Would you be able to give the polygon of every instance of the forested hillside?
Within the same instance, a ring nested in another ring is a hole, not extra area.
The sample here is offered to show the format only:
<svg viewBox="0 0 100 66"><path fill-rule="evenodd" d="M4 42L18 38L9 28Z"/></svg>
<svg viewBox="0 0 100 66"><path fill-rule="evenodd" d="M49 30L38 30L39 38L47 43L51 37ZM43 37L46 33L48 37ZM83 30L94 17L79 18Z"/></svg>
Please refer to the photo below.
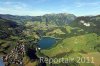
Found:
<svg viewBox="0 0 100 66"><path fill-rule="evenodd" d="M100 26L100 15L96 15L98 16L85 16L77 17L76 21L75 19L73 23L71 23L72 28L73 27L77 27L82 29L88 33L95 33L99 35L100 35L100 28L99 30Z"/></svg>

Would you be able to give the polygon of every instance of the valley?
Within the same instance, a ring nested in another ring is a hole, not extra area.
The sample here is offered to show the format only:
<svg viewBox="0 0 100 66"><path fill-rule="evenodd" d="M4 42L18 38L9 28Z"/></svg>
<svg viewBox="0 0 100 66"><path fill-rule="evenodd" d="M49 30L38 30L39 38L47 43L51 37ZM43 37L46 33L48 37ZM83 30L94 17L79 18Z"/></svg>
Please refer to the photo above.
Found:
<svg viewBox="0 0 100 66"><path fill-rule="evenodd" d="M98 66L100 65L99 60L100 62L99 56L100 58L100 15L94 16L82 16L78 17L72 14L60 13L58 14L48 14L41 16L17 16L12 15L0 14L0 57L2 57L9 54L13 48L14 49L17 45L17 42L22 43L22 45L25 45L25 54L23 58L22 56L22 62L24 65L25 66L62 66ZM85 61L88 61L88 56L91 60L92 56L94 59L94 63L90 62L91 63L78 63L76 59L68 63L56 63L54 62L50 64L46 63L39 63L39 59L40 57L49 58L71 58L84 57L86 58ZM11 61L10 66L15 66Z"/></svg>

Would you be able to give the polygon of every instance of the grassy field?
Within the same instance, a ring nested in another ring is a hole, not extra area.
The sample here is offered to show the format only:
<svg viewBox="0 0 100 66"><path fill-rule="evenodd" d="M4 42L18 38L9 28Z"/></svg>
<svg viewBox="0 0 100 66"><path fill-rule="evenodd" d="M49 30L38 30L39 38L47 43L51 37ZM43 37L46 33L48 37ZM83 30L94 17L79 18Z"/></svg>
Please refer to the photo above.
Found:
<svg viewBox="0 0 100 66"><path fill-rule="evenodd" d="M99 43L99 40L96 39L98 39L96 34L92 33L93 34L88 34L79 36L75 36L70 38L67 38L62 41L59 43L58 44L58 45L48 50L42 50L41 52L50 57L52 57L65 52L70 52L72 50L76 52L84 51L85 52L95 52L94 47L95 45Z"/></svg>
<svg viewBox="0 0 100 66"><path fill-rule="evenodd" d="M96 50L95 51L94 47L100 44L100 37L94 33L90 33L92 34L87 34L78 36L74 36L69 38L66 38L60 42L55 46L49 49L41 50L41 52L45 55L49 57L55 57L59 58L64 57L65 58L72 57L76 57L74 58L79 57L88 57L86 56L93 57L91 56L95 57L95 63L80 63L79 62L80 66L95 66L93 65L98 66L99 64L100 59L97 58L100 57L100 53Z"/></svg>
<svg viewBox="0 0 100 66"><path fill-rule="evenodd" d="M82 56L89 57L93 57L94 65L96 66L100 66L100 53L98 52L95 52L91 53L85 54Z"/></svg>

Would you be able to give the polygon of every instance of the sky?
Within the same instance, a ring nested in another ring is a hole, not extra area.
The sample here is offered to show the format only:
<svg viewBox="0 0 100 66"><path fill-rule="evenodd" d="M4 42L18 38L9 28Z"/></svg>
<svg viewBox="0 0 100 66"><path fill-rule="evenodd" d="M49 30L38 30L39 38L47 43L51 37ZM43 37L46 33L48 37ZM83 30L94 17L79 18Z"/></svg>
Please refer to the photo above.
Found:
<svg viewBox="0 0 100 66"><path fill-rule="evenodd" d="M24 16L22 15L36 16L40 16L45 14L58 13L64 13L73 14L77 16L81 16L92 15L100 15L100 0L0 0L0 14L9 14L16 15L20 15Z"/></svg>

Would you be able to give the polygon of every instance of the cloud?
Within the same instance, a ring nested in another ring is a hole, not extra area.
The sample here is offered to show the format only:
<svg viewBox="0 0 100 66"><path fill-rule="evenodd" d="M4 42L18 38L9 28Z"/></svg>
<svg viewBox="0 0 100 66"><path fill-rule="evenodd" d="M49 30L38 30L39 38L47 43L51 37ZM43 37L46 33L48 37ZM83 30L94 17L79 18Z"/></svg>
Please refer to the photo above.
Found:
<svg viewBox="0 0 100 66"><path fill-rule="evenodd" d="M81 3L83 2L77 2L76 5L76 7L83 7L87 6L85 7L89 6L93 7L94 6L99 6L100 4L100 2L93 2L87 3L89 2L85 3L87 2L83 3L85 2Z"/></svg>
<svg viewBox="0 0 100 66"><path fill-rule="evenodd" d="M25 4L20 2L13 2L8 1L4 2L0 2L1 6L0 7L0 13L4 13L13 14L14 13L15 14L22 13L22 11L27 11L28 5Z"/></svg>
<svg viewBox="0 0 100 66"><path fill-rule="evenodd" d="M6 14L19 15L29 15L33 16L34 14L34 16L43 15L47 13L51 13L48 11L38 10L34 10L30 8L29 7L29 6L23 3L17 2L5 2L1 4L3 5L1 6L0 7L0 13L2 14Z"/></svg>
<svg viewBox="0 0 100 66"><path fill-rule="evenodd" d="M15 8L0 8L0 13L2 14L6 14L19 15L29 15L34 16L43 15L45 13L50 13L45 11L40 11L36 10L38 11L34 10L29 10L17 8L13 9Z"/></svg>
<svg viewBox="0 0 100 66"><path fill-rule="evenodd" d="M30 2L34 2L34 4L38 4L47 2L48 1L50 0L29 0Z"/></svg>
<svg viewBox="0 0 100 66"><path fill-rule="evenodd" d="M5 2L1 2L1 5L4 7L14 7L19 6L24 7L29 6L27 4L19 2L13 2L7 1Z"/></svg>

